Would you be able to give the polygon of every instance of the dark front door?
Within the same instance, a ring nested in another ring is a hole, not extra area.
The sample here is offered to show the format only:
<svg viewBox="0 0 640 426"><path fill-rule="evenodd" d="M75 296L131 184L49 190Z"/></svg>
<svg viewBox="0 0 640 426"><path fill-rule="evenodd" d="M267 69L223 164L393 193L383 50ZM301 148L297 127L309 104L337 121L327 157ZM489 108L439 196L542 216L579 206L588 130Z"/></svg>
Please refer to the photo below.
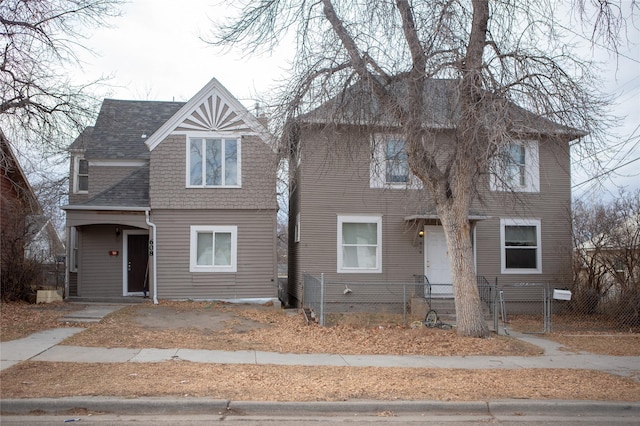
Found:
<svg viewBox="0 0 640 426"><path fill-rule="evenodd" d="M148 235L128 235L127 242L128 261L127 264L128 271L127 275L128 279L128 286L127 288L129 293L138 292L143 292L147 278L148 280L148 243L149 239Z"/></svg>

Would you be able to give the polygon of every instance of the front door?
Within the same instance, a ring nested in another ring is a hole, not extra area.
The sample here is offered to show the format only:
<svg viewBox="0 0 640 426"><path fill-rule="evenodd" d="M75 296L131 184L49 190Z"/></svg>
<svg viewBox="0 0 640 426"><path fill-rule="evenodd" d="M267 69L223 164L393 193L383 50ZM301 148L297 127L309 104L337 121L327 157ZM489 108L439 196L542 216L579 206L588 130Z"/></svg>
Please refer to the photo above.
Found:
<svg viewBox="0 0 640 426"><path fill-rule="evenodd" d="M133 234L127 235L127 257L126 272L127 282L126 286L128 294L133 293L142 293L148 279L148 245L149 239L148 234L143 235Z"/></svg>
<svg viewBox="0 0 640 426"><path fill-rule="evenodd" d="M431 285L431 291L432 297L453 297L452 279L448 252L446 240L443 228L440 226L429 226L424 226L424 243L425 265L425 274Z"/></svg>

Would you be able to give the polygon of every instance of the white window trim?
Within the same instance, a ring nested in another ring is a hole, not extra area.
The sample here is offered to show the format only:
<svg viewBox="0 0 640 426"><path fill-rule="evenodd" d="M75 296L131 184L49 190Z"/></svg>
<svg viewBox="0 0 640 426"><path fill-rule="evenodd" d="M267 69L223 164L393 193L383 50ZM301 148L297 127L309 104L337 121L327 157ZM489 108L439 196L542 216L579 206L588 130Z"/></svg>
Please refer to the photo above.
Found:
<svg viewBox="0 0 640 426"><path fill-rule="evenodd" d="M493 163L493 172L490 179L490 187L491 191L508 191L534 193L540 193L540 174L539 151L539 142L536 140L514 140L510 144L519 144L525 147L525 185L510 185L503 180L503 173L497 157Z"/></svg>
<svg viewBox="0 0 640 426"><path fill-rule="evenodd" d="M76 194L87 194L89 190L80 190L79 187L79 166L80 160L85 160L84 156L80 155L74 157L73 168L73 193ZM88 166L90 165L88 162Z"/></svg>
<svg viewBox="0 0 640 426"><path fill-rule="evenodd" d="M78 259L79 249L78 232L76 227L69 227L69 240L70 244L69 255L69 272L77 273L78 269Z"/></svg>
<svg viewBox="0 0 640 426"><path fill-rule="evenodd" d="M211 272L232 273L237 272L237 226L219 226L197 225L192 225L190 228L190 272L200 273L202 272L207 273ZM231 264L223 266L207 266L197 265L197 232L227 233L231 233Z"/></svg>
<svg viewBox="0 0 640 426"><path fill-rule="evenodd" d="M541 227L541 221L538 219L521 219L505 218L500 220L500 234L501 270L501 274L542 274L542 250ZM536 261L537 269L522 268L516 269L512 268L506 269L506 262L505 231L505 226L535 226L537 242L536 253L537 258Z"/></svg>
<svg viewBox="0 0 640 426"><path fill-rule="evenodd" d="M422 187L421 183L418 178L413 175L409 169L409 182L405 183L386 183L386 169L385 146L388 139L405 139L403 135L395 134L377 134L373 136L371 143L370 179L370 188L399 189L417 189Z"/></svg>
<svg viewBox="0 0 640 426"><path fill-rule="evenodd" d="M337 219L337 273L382 273L382 216L378 215L339 215ZM377 241L376 264L376 268L352 268L343 266L342 239L342 223L377 223Z"/></svg>
<svg viewBox="0 0 640 426"><path fill-rule="evenodd" d="M242 188L242 139L241 135L233 134L207 133L186 133L186 143L185 147L186 157L186 174L185 176L186 188ZM211 185L206 185L204 176L201 185L192 185L190 177L190 162L191 158L190 153L190 141L192 138L201 139L236 139L237 143L237 185L219 185L215 186Z"/></svg>

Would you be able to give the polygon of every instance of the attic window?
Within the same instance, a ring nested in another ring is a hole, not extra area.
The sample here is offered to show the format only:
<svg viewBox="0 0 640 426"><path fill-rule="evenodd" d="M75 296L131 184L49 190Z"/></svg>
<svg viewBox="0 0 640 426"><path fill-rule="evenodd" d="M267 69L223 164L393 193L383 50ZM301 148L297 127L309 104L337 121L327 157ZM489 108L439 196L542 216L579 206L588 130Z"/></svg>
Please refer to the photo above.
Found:
<svg viewBox="0 0 640 426"><path fill-rule="evenodd" d="M239 138L189 138L188 142L187 169L188 173L187 180L187 187L241 187L241 172L240 168L241 160L241 147Z"/></svg>

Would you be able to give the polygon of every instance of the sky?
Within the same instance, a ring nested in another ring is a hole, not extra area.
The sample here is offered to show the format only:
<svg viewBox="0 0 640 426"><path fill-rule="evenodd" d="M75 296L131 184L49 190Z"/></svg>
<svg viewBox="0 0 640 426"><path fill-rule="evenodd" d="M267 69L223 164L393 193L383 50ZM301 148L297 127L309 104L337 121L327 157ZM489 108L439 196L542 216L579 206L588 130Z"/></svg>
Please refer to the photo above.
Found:
<svg viewBox="0 0 640 426"><path fill-rule="evenodd" d="M111 76L106 96L119 99L165 100L186 101L214 77L248 108L252 109L259 98L275 88L287 75L287 66L292 50L284 47L272 54L246 55L236 49L225 51L208 45L199 38L209 36L213 26L212 21L223 22L236 13L235 9L222 5L218 0L133 0L122 7L122 16L110 21L111 27L92 31L92 36L84 42L85 46L96 54L84 52L79 55L84 64L77 78L89 79L101 76ZM631 27L627 35L632 44L623 46L617 58L604 48L590 45L580 34L579 28L569 23L566 28L575 33L573 41L583 44L582 54L587 58L602 61L603 89L616 98L613 114L622 118L621 126L611 130L610 145L618 146L614 151L598 153L600 158L612 157L607 166L618 169L606 177L604 187L597 185L598 179L580 173L577 167L573 167L574 198L610 198L616 195L615 185L625 185L629 190L640 189L640 89L640 29ZM628 144L618 143L631 137ZM640 20L634 24L640 27Z"/></svg>

